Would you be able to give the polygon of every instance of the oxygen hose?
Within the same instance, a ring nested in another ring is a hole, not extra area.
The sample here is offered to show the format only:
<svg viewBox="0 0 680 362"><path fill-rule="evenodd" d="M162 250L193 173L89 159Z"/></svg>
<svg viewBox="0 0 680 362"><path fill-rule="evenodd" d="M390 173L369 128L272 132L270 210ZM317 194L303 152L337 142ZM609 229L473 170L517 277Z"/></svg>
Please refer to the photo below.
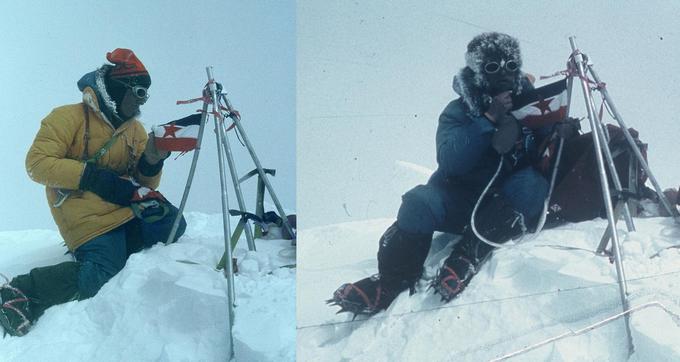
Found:
<svg viewBox="0 0 680 362"><path fill-rule="evenodd" d="M488 191L500 173L503 163L503 155L500 155L499 163L496 171L494 175L489 182L481 194L476 203L471 215L470 221L470 225L475 236L483 242L493 247L502 248L508 246L490 241L481 235L477 230L475 224L475 216L478 208L481 202Z"/></svg>
<svg viewBox="0 0 680 362"><path fill-rule="evenodd" d="M480 234L476 228L475 221L475 216L481 202L492 185L500 173L503 163L504 156L500 155L499 163L495 173L479 197L472 212L470 219L470 225L475 236L483 242L493 247L500 248L507 248L518 244L520 242L513 244L503 244L490 241ZM559 163L561 159L564 139L560 138L559 146L556 160L551 177L551 180L548 194L544 202L542 213L535 231L530 240L537 236L544 226L546 220L549 203L553 190ZM517 240L521 240L525 235L524 232ZM521 217L524 216L520 213Z"/></svg>

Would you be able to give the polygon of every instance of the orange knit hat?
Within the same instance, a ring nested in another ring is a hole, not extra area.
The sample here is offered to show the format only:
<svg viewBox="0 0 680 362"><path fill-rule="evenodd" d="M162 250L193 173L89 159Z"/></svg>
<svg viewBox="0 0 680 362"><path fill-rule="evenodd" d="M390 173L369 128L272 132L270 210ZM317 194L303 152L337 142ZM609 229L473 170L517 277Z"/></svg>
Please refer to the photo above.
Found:
<svg viewBox="0 0 680 362"><path fill-rule="evenodd" d="M136 56L132 50L122 48L118 48L113 51L107 53L106 59L115 65L108 75L112 78L117 78L141 76L149 76L148 72L140 60Z"/></svg>

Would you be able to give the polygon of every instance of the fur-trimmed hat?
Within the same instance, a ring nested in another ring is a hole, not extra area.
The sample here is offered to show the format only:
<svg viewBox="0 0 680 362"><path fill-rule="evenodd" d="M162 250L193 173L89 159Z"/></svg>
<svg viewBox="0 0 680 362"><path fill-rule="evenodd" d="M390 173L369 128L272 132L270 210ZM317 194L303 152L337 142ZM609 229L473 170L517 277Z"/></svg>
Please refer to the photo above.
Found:
<svg viewBox="0 0 680 362"><path fill-rule="evenodd" d="M491 100L489 77L484 71L484 66L488 61L514 60L521 70L522 63L521 54L517 39L506 34L495 32L487 32L476 36L468 43L465 55L466 66L460 70L453 80L453 90L460 95L471 114L478 116L484 112ZM522 91L523 73L519 69L516 73L513 82L513 93L518 94Z"/></svg>
<svg viewBox="0 0 680 362"><path fill-rule="evenodd" d="M500 61L501 59L508 60L514 60L521 69L522 63L521 54L518 40L510 35L496 32L488 32L476 36L467 44L467 51L465 55L466 64L473 72L478 73L483 72L484 63L490 60Z"/></svg>

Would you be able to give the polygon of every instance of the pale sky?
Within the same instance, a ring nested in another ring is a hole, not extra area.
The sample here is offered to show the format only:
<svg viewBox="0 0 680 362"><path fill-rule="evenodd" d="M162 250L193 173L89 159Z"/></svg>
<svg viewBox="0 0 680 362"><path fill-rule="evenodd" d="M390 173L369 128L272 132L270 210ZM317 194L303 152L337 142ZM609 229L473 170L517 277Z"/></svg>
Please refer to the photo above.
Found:
<svg viewBox="0 0 680 362"><path fill-rule="evenodd" d="M475 35L490 31L505 32L519 39L525 71L540 77L565 69L571 51L568 36L576 36L578 46L589 56L628 126L640 130L640 139L649 144L649 163L662 187L678 187L680 180L677 152L680 129L680 72L680 35L677 24L680 16L680 2L674 1L516 1L511 4L490 0L466 1L437 0L423 3L401 0L331 2L320 0L299 0L297 13L298 63L298 168L299 216L301 229L328 224L377 218L395 218L404 192L428 179L412 169L423 166L431 170L436 168L434 143L438 117L448 102L458 97L452 90L452 77L465 65L464 54L468 43ZM585 116L584 99L577 84L572 111L574 117ZM405 161L415 166L403 167ZM605 122L615 122L608 116Z"/></svg>
<svg viewBox="0 0 680 362"><path fill-rule="evenodd" d="M212 64L216 80L223 84L233 105L241 113L244 127L264 167L277 169L277 174L271 180L285 208L295 210L295 45L295 1L200 1L138 1L124 0L112 2L76 1L63 2L43 1L3 3L0 7L0 33L2 37L0 64L0 83L4 87L0 101L3 130L0 134L0 154L3 158L0 230L19 230L39 228L55 229L44 194L44 187L30 180L25 172L24 159L41 121L53 108L66 104L79 103L82 99L75 83L80 77L106 63L105 53L119 47L132 49L146 66L152 78L149 101L143 106L141 119L146 128L186 116L200 108L200 104L177 106L174 101L198 97L206 80L205 67ZM211 124L205 134L204 144L186 211L221 212L220 189L215 135ZM179 204L191 161L191 153L177 160L167 159L160 190L175 204ZM254 168L245 148L238 143L232 132L230 140L240 175ZM255 209L254 178L243 190L248 208ZM230 207L237 207L232 194Z"/></svg>

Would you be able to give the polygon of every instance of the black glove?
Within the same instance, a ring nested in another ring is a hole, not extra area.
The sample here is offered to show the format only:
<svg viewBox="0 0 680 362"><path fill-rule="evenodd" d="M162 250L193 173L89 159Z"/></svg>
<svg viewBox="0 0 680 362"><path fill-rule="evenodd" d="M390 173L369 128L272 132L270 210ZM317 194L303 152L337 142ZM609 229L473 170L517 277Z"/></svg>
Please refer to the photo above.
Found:
<svg viewBox="0 0 680 362"><path fill-rule="evenodd" d="M580 125L580 120L576 118L569 117L555 124L554 129L555 133L561 138L565 139L569 139L577 135L581 128Z"/></svg>
<svg viewBox="0 0 680 362"><path fill-rule="evenodd" d="M87 163L85 169L81 178L79 188L85 191L90 191L96 194L106 201L123 206L129 206L134 193L140 187L128 179L122 178L112 171L107 169L99 169L93 164Z"/></svg>
<svg viewBox="0 0 680 362"><path fill-rule="evenodd" d="M493 97L491 102L489 105L485 115L488 118L493 122L497 122L512 109L512 100L510 91L506 91L499 94Z"/></svg>
<svg viewBox="0 0 680 362"><path fill-rule="evenodd" d="M505 115L497 120L497 128L495 133L493 134L491 143L493 148L500 154L504 154L512 150L521 135L521 129L518 121L512 115Z"/></svg>

